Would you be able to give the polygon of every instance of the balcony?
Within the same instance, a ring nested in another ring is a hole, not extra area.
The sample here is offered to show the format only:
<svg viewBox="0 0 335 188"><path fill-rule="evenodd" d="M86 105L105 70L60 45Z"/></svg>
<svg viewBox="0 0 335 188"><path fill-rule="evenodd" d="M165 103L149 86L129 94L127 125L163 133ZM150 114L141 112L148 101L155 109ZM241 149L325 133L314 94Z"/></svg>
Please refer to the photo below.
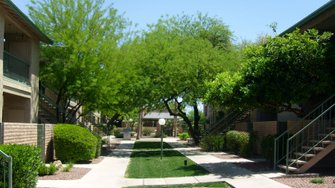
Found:
<svg viewBox="0 0 335 188"><path fill-rule="evenodd" d="M3 66L4 76L25 84L30 86L29 72L29 68L30 68L29 64L18 58L10 54L9 52L5 51L4 50L3 58L4 62Z"/></svg>

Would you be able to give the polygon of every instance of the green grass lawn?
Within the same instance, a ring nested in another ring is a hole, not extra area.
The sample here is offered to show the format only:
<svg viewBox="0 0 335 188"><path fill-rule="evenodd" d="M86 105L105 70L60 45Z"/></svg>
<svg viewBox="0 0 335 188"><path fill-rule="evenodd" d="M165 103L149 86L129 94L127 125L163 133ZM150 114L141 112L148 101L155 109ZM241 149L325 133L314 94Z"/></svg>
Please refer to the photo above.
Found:
<svg viewBox="0 0 335 188"><path fill-rule="evenodd" d="M128 178L153 178L174 177L195 176L200 175L204 175L209 174L209 172L186 157L179 152L174 150L164 150L163 155L163 160L160 159L160 150L152 151L142 151L138 150L140 151L135 151L131 154L131 158L125 176ZM153 142L148 143L140 142L140 145L143 146L143 149L154 149L156 144ZM187 164L188 165L184 166L184 160L187 160ZM135 145L139 143L136 141Z"/></svg>
<svg viewBox="0 0 335 188"><path fill-rule="evenodd" d="M138 141L136 142L135 142L133 150L134 149L139 149L137 150L143 149L147 150L152 149L160 149L161 147L161 142L148 142ZM168 149L173 148L170 145L164 142L163 143L163 147L164 149Z"/></svg>
<svg viewBox="0 0 335 188"><path fill-rule="evenodd" d="M188 188L205 188L209 187L224 188L230 188L230 186L224 182L214 182L212 183L204 183L192 184L174 185L155 186L142 186L128 187L131 188L181 188L179 187Z"/></svg>

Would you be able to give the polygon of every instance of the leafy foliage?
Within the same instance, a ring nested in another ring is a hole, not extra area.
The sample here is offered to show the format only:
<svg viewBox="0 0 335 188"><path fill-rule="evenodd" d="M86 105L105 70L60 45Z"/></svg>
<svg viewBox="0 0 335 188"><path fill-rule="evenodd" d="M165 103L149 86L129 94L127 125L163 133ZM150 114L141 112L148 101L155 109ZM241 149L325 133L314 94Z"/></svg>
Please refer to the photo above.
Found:
<svg viewBox="0 0 335 188"><path fill-rule="evenodd" d="M178 136L180 140L184 140L184 141L188 139L190 137L188 133L185 132L183 133L178 134Z"/></svg>
<svg viewBox="0 0 335 188"><path fill-rule="evenodd" d="M0 145L0 150L12 157L12 170L13 174L12 177L13 187L17 188L36 187L37 181L38 171L41 166L42 166L41 151L40 149L34 146L28 145L21 145L11 144L9 145ZM1 177L2 181L4 177Z"/></svg>
<svg viewBox="0 0 335 188"><path fill-rule="evenodd" d="M210 88L207 97L208 101L228 106L243 107L259 107L275 109L279 111L285 110L294 112L298 114L301 113L300 108L294 108L291 104L302 104L312 97L329 92L333 92L332 86L334 78L332 72L334 69L333 61L329 60L329 40L332 34L325 32L321 34L315 30L308 30L300 33L300 29L283 36L277 36L273 38L268 37L265 44L251 45L244 50L246 62L241 71L233 75L225 73L219 75L214 82L208 84Z"/></svg>
<svg viewBox="0 0 335 188"><path fill-rule="evenodd" d="M144 127L143 130L143 135L146 136L150 136L153 132L154 134L154 130L148 127Z"/></svg>
<svg viewBox="0 0 335 188"><path fill-rule="evenodd" d="M96 157L97 148L97 138L91 133L86 129L75 125L65 124L58 124L54 129L54 141L56 154L56 158L64 162L74 162L82 160L90 160Z"/></svg>
<svg viewBox="0 0 335 188"><path fill-rule="evenodd" d="M325 179L322 177L314 177L316 178L312 178L310 181L311 183L316 184L321 184L325 183Z"/></svg>
<svg viewBox="0 0 335 188"><path fill-rule="evenodd" d="M48 165L44 164L40 166L40 168L38 170L38 175L40 176L51 175L55 174L58 170L58 169L55 164L51 163Z"/></svg>
<svg viewBox="0 0 335 188"><path fill-rule="evenodd" d="M74 120L70 117L73 116L83 104L90 110L98 108L104 99L115 100L118 98L108 97L112 92L113 87L105 87L108 86L114 86L109 82L114 82L112 69L108 69L114 64L112 57L117 53L118 43L122 40L124 35L123 30L128 24L122 17L118 15L116 10L110 6L106 6L104 0L43 0L37 1L33 0L29 10L30 16L38 27L54 41L53 45L42 46L42 59L44 63L41 66L40 79L49 87L57 92L57 108L58 122L68 122ZM77 104L71 107L70 100L76 100Z"/></svg>
<svg viewBox="0 0 335 188"><path fill-rule="evenodd" d="M198 144L200 136L199 125L200 118L198 104L202 99L207 90L205 83L214 79L216 74L224 70L235 68L239 61L234 61L237 59L234 53L231 42L231 33L227 26L217 19L209 17L206 15L199 14L195 16L184 15L171 17L163 17L155 24L150 26L149 31L135 41L130 45L136 52L133 60L137 61L134 64L136 72L143 77L140 79L143 86L136 95L141 96L150 104L158 106L163 102L165 108L169 110L170 114L182 117L188 126L190 134L194 139L195 143ZM192 106L194 111L193 119L189 119L185 111L185 106Z"/></svg>
<svg viewBox="0 0 335 188"><path fill-rule="evenodd" d="M69 163L62 168L62 172L70 172L73 168L73 163L69 162L71 163Z"/></svg>
<svg viewBox="0 0 335 188"><path fill-rule="evenodd" d="M251 152L250 140L249 133L245 132L235 131L228 131L226 134L227 148L232 151L236 154L240 154L242 156L247 157Z"/></svg>
<svg viewBox="0 0 335 188"><path fill-rule="evenodd" d="M102 137L98 135L95 135L95 136L97 140L96 151L95 158L97 158L101 156L102 141Z"/></svg>
<svg viewBox="0 0 335 188"><path fill-rule="evenodd" d="M207 135L201 139L200 146L204 151L216 151L214 152L222 151L224 146L224 137L221 135Z"/></svg>
<svg viewBox="0 0 335 188"><path fill-rule="evenodd" d="M267 159L271 161L273 161L274 157L274 141L276 137L275 135L269 135L267 136L262 140L261 145L262 151L262 155Z"/></svg>

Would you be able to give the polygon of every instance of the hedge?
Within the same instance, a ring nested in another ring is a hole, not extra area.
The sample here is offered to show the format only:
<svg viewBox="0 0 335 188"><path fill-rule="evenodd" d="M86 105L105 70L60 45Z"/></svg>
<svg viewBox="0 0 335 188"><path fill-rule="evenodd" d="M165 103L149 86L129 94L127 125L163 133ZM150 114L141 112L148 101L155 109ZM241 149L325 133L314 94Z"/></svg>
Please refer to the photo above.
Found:
<svg viewBox="0 0 335 188"><path fill-rule="evenodd" d="M97 149L97 138L90 132L86 129L82 127L76 125L66 124L57 124L54 129L54 142L55 146L56 158L64 162L75 162L85 160L90 160L96 157Z"/></svg>
<svg viewBox="0 0 335 188"><path fill-rule="evenodd" d="M244 157L246 157L250 155L251 151L251 146L249 133L240 131L236 131L232 130L234 131L228 131L226 134L226 136L227 148L232 151L236 154L238 154Z"/></svg>
<svg viewBox="0 0 335 188"><path fill-rule="evenodd" d="M205 151L214 151L216 152L221 151L223 150L224 142L224 137L222 135L218 135L219 134L215 135L207 135L201 139L200 143L200 147Z"/></svg>
<svg viewBox="0 0 335 188"><path fill-rule="evenodd" d="M38 171L43 164L41 157L41 150L35 146L29 145L21 145L12 144L8 145L0 145L0 150L1 150L8 155L12 157L12 173L13 171L12 177L13 187L17 188L36 187L38 174ZM1 177L3 175L0 175L1 181L4 177Z"/></svg>
<svg viewBox="0 0 335 188"><path fill-rule="evenodd" d="M184 141L188 139L189 138L190 138L189 134L185 132L183 133L178 134L178 136L180 140L184 140Z"/></svg>
<svg viewBox="0 0 335 188"><path fill-rule="evenodd" d="M266 135L268 136L264 137L261 143L262 154L264 157L270 161L273 161L274 157L274 143L276 136L274 135Z"/></svg>

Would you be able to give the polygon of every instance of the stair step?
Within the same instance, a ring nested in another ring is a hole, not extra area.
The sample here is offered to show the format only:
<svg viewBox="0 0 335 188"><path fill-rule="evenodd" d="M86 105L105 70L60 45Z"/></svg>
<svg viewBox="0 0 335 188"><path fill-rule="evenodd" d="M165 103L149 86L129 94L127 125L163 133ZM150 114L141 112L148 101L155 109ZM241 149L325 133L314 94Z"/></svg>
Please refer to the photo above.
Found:
<svg viewBox="0 0 335 188"><path fill-rule="evenodd" d="M324 149L323 147L314 147L313 150L316 151L320 151ZM302 146L302 149L308 150L312 147L309 146Z"/></svg>
<svg viewBox="0 0 335 188"><path fill-rule="evenodd" d="M296 173L299 172L299 168L297 168L289 166L288 169L288 171ZM286 172L286 167L287 169L286 165L278 165L279 168L285 170Z"/></svg>
<svg viewBox="0 0 335 188"><path fill-rule="evenodd" d="M323 138L327 136L331 136L329 137L335 138L335 134L329 134L331 135L325 134L319 134L319 136Z"/></svg>
<svg viewBox="0 0 335 188"><path fill-rule="evenodd" d="M309 153L305 154L305 153L296 152L295 155L301 156L309 158L311 158L315 156L315 154L311 154Z"/></svg>
<svg viewBox="0 0 335 188"><path fill-rule="evenodd" d="M331 131L335 130L335 127L327 127L326 130Z"/></svg>
<svg viewBox="0 0 335 188"><path fill-rule="evenodd" d="M327 145L335 142L331 141L332 140L325 140L320 142L324 145ZM310 142L315 143L313 144L318 143L321 141L319 140L310 140Z"/></svg>
<svg viewBox="0 0 335 188"><path fill-rule="evenodd" d="M300 165L306 164L307 162L308 161L294 159L292 159L291 158L290 163L294 163Z"/></svg>

